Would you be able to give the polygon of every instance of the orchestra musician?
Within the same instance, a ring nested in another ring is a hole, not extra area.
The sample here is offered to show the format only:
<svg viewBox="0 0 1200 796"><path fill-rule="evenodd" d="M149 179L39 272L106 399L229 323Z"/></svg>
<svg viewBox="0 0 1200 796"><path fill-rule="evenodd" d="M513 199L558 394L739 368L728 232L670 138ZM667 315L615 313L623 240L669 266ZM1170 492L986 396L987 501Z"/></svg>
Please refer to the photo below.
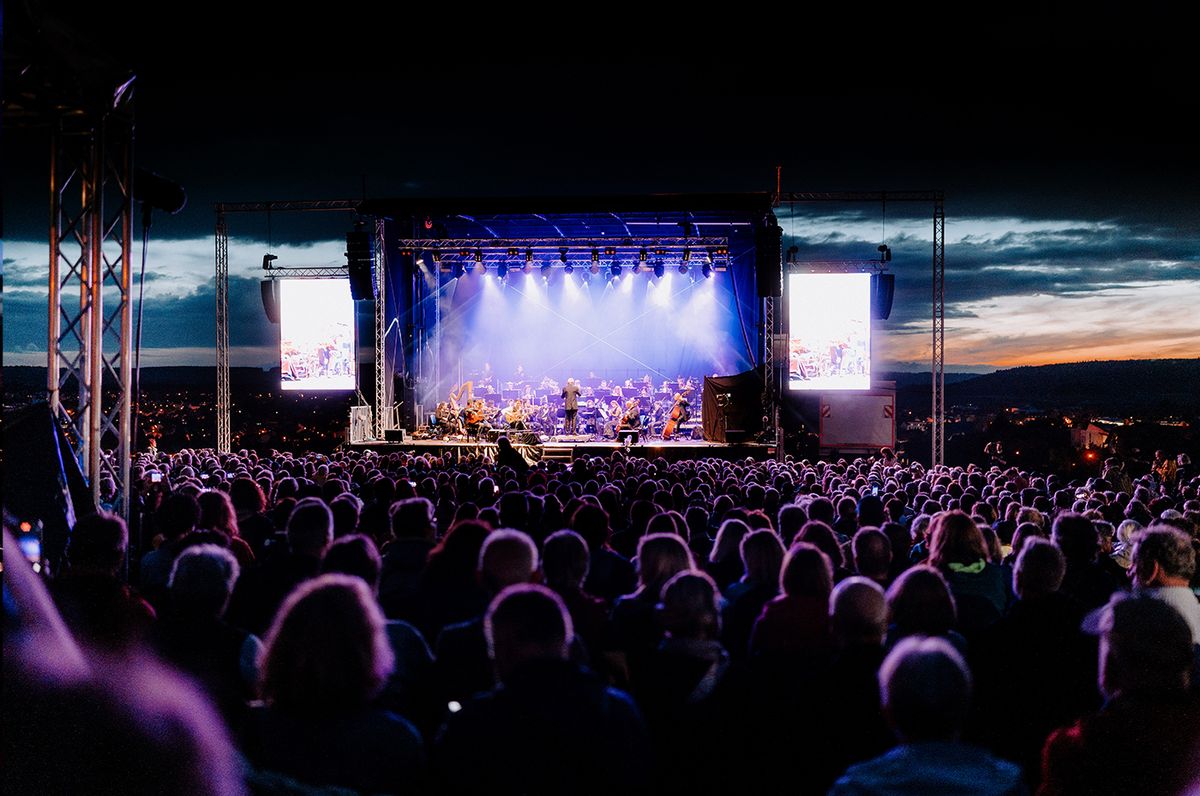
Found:
<svg viewBox="0 0 1200 796"><path fill-rule="evenodd" d="M674 436L680 425L686 422L690 416L688 411L689 403L684 393L675 393L674 397L674 404L663 429L662 436L662 440L670 440Z"/></svg>
<svg viewBox="0 0 1200 796"><path fill-rule="evenodd" d="M528 411L526 408L524 399L520 398L516 398L504 412L504 420L510 429L517 430L525 430L528 417Z"/></svg>
<svg viewBox="0 0 1200 796"><path fill-rule="evenodd" d="M637 399L630 399L626 404L623 416L617 427L617 436L619 440L622 431L631 431L636 432L631 436L636 437L641 426L640 411L640 407Z"/></svg>

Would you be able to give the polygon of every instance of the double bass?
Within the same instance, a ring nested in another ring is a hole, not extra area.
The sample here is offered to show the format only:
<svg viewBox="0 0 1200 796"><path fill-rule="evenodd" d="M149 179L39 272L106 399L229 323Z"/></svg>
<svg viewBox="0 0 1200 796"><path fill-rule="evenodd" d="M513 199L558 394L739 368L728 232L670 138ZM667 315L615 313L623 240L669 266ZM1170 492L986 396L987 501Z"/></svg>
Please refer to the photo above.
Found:
<svg viewBox="0 0 1200 796"><path fill-rule="evenodd" d="M674 397L674 405L664 426L662 434L662 440L671 440L681 424L685 422L690 418L687 410L688 402L686 398L680 393L676 393Z"/></svg>

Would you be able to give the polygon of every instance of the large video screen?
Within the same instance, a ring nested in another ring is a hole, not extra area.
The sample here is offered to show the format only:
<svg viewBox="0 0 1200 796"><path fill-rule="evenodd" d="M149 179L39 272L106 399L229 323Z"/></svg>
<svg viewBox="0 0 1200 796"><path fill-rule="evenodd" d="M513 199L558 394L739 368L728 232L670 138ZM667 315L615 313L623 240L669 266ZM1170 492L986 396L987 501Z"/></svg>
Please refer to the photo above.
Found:
<svg viewBox="0 0 1200 796"><path fill-rule="evenodd" d="M791 390L862 390L871 387L870 273L810 273L788 275L789 370L788 383Z"/></svg>
<svg viewBox="0 0 1200 796"><path fill-rule="evenodd" d="M282 279L280 283L279 309L280 329L281 390L351 390L355 388L355 344L354 305L347 279Z"/></svg>

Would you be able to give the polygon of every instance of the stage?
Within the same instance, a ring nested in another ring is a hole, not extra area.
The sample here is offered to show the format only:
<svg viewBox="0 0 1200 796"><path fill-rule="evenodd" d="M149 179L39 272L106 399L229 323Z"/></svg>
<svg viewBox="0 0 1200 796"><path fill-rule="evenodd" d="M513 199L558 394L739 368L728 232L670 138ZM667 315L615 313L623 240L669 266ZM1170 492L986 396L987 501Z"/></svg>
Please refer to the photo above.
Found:
<svg viewBox="0 0 1200 796"><path fill-rule="evenodd" d="M607 457L616 451L623 451L626 455L652 459L661 457L670 462L706 458L717 458L727 460L750 458L764 460L775 455L775 446L761 443L721 443L692 440L670 440L650 439L628 446L612 441L601 440L583 441L552 440L536 444L518 444L513 447L531 464L543 460L568 463L577 458L597 456ZM371 450L381 453L400 451L441 456L448 453L458 460L475 456L495 457L498 448L494 442L447 439L412 439L404 441L371 441L351 444L352 449Z"/></svg>

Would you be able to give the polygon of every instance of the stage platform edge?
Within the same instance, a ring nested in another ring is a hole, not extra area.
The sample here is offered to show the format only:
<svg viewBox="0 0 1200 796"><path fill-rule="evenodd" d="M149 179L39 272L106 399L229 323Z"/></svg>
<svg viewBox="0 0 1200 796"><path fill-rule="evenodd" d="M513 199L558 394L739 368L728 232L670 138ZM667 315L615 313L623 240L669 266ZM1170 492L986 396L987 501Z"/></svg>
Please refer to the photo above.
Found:
<svg viewBox="0 0 1200 796"><path fill-rule="evenodd" d="M615 451L623 451L626 455L652 459L661 457L670 462L694 459L715 458L730 460L750 458L759 461L775 456L775 446L761 443L722 443L687 440L648 440L628 446L608 441L576 442L546 442L539 445L518 445L514 446L526 459L535 461L541 459L564 461L593 456L608 457ZM405 441L369 441L348 444L351 449L388 453L396 451L442 455L448 452L460 459L479 454L493 456L496 449L496 443L455 440L409 439Z"/></svg>

